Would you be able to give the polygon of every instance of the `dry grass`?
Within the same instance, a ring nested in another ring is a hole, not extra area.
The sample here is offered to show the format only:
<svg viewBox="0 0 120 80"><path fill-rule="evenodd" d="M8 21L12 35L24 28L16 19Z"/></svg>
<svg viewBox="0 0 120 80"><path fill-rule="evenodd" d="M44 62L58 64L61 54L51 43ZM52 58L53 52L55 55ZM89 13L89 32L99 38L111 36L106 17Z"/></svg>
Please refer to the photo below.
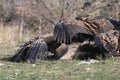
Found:
<svg viewBox="0 0 120 80"><path fill-rule="evenodd" d="M4 44L5 46L5 44L13 46L17 45L16 44L15 40L18 40L16 39L18 36L18 32L16 31L19 31L15 28L12 28L8 26L2 27L1 25L0 30L0 44Z"/></svg>
<svg viewBox="0 0 120 80"><path fill-rule="evenodd" d="M27 41L34 37L34 34L32 34L29 32L25 33L27 34L22 34L22 39L20 39L20 34L19 27L17 26L5 26L1 25L0 28L0 55L2 58L10 56L15 54L15 51L18 50L19 47L22 43Z"/></svg>
<svg viewBox="0 0 120 80"><path fill-rule="evenodd" d="M29 40L32 36L33 38L34 33L33 35L29 32L25 34L22 34L22 39L20 39L20 34L19 27L17 26L0 26L0 44L5 45L12 46L10 47L15 47L18 43L19 42L23 42Z"/></svg>

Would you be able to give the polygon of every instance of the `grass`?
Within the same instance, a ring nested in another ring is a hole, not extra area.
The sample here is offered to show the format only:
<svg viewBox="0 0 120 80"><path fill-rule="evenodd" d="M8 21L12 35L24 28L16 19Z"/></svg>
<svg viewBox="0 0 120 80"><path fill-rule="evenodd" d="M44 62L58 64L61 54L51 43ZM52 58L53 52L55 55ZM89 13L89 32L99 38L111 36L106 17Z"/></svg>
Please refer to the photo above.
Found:
<svg viewBox="0 0 120 80"><path fill-rule="evenodd" d="M16 30L14 30L10 28L5 27L0 29L0 80L120 80L120 75L119 77L120 71L120 58L118 57L117 56L114 60L112 59L102 60L96 63L92 64L80 64L81 61L79 60L66 60L48 61L39 61L35 64L31 64L20 62L22 63L9 62L11 61L5 60L7 59L12 56L13 56L15 52L18 48L18 42L19 42L16 36L18 35L16 32L17 28ZM28 38L26 39L25 40L29 39L29 37L25 37ZM7 37L9 35L12 37ZM9 33L14 32L11 34ZM17 34L14 34L15 33Z"/></svg>
<svg viewBox="0 0 120 80"><path fill-rule="evenodd" d="M3 51L1 51L2 49L0 51L1 52L6 52L4 53L6 54L0 53L0 80L120 80L120 75L119 77L120 71L120 58L116 56L114 60L112 59L102 60L96 63L92 64L80 64L81 61L79 60L66 60L48 61L39 61L35 64L30 64L22 62L21 63L11 62L3 59L3 58L7 58L13 55L14 55L14 51L10 48L5 47L5 49L3 49ZM1 65L2 64L4 65Z"/></svg>
<svg viewBox="0 0 120 80"><path fill-rule="evenodd" d="M116 58L115 61L112 61L111 59L103 61L98 62L100 63L90 64L92 65L84 64L78 64L81 62L78 60L72 60L56 61L40 61L35 64L19 63L15 63L7 61L0 61L0 63L5 64L2 66L0 66L0 80L119 80L120 78L119 73L120 75L120 65L119 61L120 62L119 58Z"/></svg>

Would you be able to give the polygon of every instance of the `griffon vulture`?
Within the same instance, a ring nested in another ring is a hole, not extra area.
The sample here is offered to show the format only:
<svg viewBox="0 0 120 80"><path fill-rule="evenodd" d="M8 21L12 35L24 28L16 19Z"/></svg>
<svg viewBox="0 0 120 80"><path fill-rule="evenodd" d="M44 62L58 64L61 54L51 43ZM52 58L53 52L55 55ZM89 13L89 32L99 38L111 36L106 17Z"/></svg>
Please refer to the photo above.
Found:
<svg viewBox="0 0 120 80"><path fill-rule="evenodd" d="M83 58L79 57L80 59L87 58L94 58L97 53L95 52L97 51L96 48L93 47L93 48L89 48L93 46L88 47L83 45L77 41L78 42L74 42L76 41L75 39L73 43L69 44L61 44L56 42L54 38L53 34L47 34L47 37L46 35L42 37L38 37L27 42L22 45L19 50L18 49L16 53L11 59L11 61L15 62L19 62L21 61L25 62L34 63L38 60L45 59L49 59L47 58L51 57L51 59L56 59L54 60L63 59L71 59L76 57L77 59L77 56L75 55L81 56L83 56L81 57ZM53 55L49 55L49 52L53 53ZM94 51L92 51L92 49L96 50ZM96 54L94 55L92 57L92 54ZM88 51L85 51L86 50Z"/></svg>
<svg viewBox="0 0 120 80"><path fill-rule="evenodd" d="M75 19L77 20L73 19L66 19L59 21L56 25L54 30L54 34L55 40L59 43L68 43L72 42L72 40L75 36L78 40L82 41L80 40L84 39L83 42L86 39L94 39L94 36L99 34L102 33L106 32L110 30L116 30L120 31L120 22L115 20L110 19L105 17L99 16L96 17L91 20L87 20L86 18L86 20L79 18Z"/></svg>
<svg viewBox="0 0 120 80"><path fill-rule="evenodd" d="M98 48L100 49L104 56L105 56L105 53L111 53L113 55L117 55L118 57L119 53L120 49L119 50L120 42L119 41L120 35L119 31L114 30L110 30L110 31L103 33L98 34L100 35L96 35L95 39L95 43Z"/></svg>
<svg viewBox="0 0 120 80"><path fill-rule="evenodd" d="M68 44L66 45L69 46L69 44L77 42L82 42L86 40L86 39L93 40L94 40L94 36L95 38L96 36L95 43L100 40L102 39L101 36L106 35L108 35L105 39L104 41L110 41L106 38L110 38L111 34L115 39L119 40L118 39L115 34L114 36L114 31L113 32L112 34L110 31L110 37L107 31L115 30L120 31L120 22L118 21L113 20L108 18L102 17L95 17L95 18L91 20L75 19L65 19L60 21L56 24L54 29L54 33L50 35L48 33L48 36L39 37L29 41L22 46L21 47L11 59L11 60L16 62L21 61L27 61L34 62L39 59L47 59L48 55L48 51L54 53L53 57L58 56L56 53L59 52L63 52L66 51L64 54L63 55L69 51L69 50L67 51L66 50L71 48L69 48L63 47L66 49L60 49L60 51L58 51L59 48L62 43ZM103 46L103 49L107 50L105 51L110 51L110 48L111 46L112 47L112 51L116 50L115 44L116 45L118 45L118 41L117 43L116 41L114 45L110 44L109 45L110 47L109 47L105 45L102 43L100 43L100 46ZM83 48L81 47L77 50L81 50ZM86 52L84 51L85 53L89 53L86 51ZM74 49L76 49L79 47L77 46L78 47ZM102 50L101 48L98 49ZM99 47L99 45L96 46ZM120 38L119 41L120 43ZM117 40L112 40L115 41ZM92 55L91 53L90 55Z"/></svg>

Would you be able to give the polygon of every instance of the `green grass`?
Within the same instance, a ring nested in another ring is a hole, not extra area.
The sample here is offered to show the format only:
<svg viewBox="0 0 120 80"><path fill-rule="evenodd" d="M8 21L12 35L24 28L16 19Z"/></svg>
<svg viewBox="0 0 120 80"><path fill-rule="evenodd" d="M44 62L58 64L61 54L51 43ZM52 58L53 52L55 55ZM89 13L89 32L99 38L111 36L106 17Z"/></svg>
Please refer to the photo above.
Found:
<svg viewBox="0 0 120 80"><path fill-rule="evenodd" d="M118 57L117 56L114 60L112 59L102 60L96 63L92 64L80 64L81 61L79 60L66 60L48 61L39 61L34 65L35 64L21 63L23 62L19 63L12 62L5 60L3 60L3 58L7 58L13 55L14 53L14 49L13 51L11 47L4 46L1 46L0 49L0 63L5 64L1 66L0 67L0 80L120 80L120 75L119 77L120 71L120 58Z"/></svg>

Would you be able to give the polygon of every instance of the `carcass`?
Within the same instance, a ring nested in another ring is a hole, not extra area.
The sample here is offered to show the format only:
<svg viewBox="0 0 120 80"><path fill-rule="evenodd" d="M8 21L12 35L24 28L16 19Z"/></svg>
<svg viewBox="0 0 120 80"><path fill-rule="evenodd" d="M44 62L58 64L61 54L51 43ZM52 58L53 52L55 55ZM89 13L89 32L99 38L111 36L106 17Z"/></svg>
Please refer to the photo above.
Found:
<svg viewBox="0 0 120 80"><path fill-rule="evenodd" d="M117 35L118 35L120 30L120 22L104 17L95 17L95 18L91 20L83 19L65 19L60 21L56 24L54 29L54 33L49 34L46 36L36 38L31 41L29 41L23 45L11 59L11 60L16 62L21 61L29 61L32 63L40 59L47 59L48 55L49 57L48 52L49 52L53 53L52 58L53 59L71 59L75 57L82 59L87 58L96 58L96 56L100 56L105 57L105 53L117 51L117 47L120 51L120 39ZM91 41L95 41L95 44L97 45L92 44L94 45L87 44L87 46L82 44L80 44L87 40ZM114 44L111 43L111 35L113 39L114 38L112 41ZM105 34L105 39L103 39ZM118 34L116 35L114 34L114 33ZM103 40L103 42L100 41ZM100 44L97 43L99 42ZM71 46L72 48L71 50ZM63 45L64 44L66 45Z"/></svg>
<svg viewBox="0 0 120 80"><path fill-rule="evenodd" d="M81 43L77 42L79 41L74 40L74 42L70 44L64 44L66 43L61 44L56 42L53 36L54 35L50 35L48 36L38 37L27 42L22 45L19 50L17 50L16 54L10 59L11 61L16 62L25 62L34 63L39 60L45 60L52 59L56 60L63 59L71 59L76 58L73 56L77 54L75 53L78 53L79 50L77 49L82 46ZM91 54L93 53L88 52ZM52 55L49 54L52 53ZM85 54L85 51L84 52ZM87 52L86 53L87 55Z"/></svg>

